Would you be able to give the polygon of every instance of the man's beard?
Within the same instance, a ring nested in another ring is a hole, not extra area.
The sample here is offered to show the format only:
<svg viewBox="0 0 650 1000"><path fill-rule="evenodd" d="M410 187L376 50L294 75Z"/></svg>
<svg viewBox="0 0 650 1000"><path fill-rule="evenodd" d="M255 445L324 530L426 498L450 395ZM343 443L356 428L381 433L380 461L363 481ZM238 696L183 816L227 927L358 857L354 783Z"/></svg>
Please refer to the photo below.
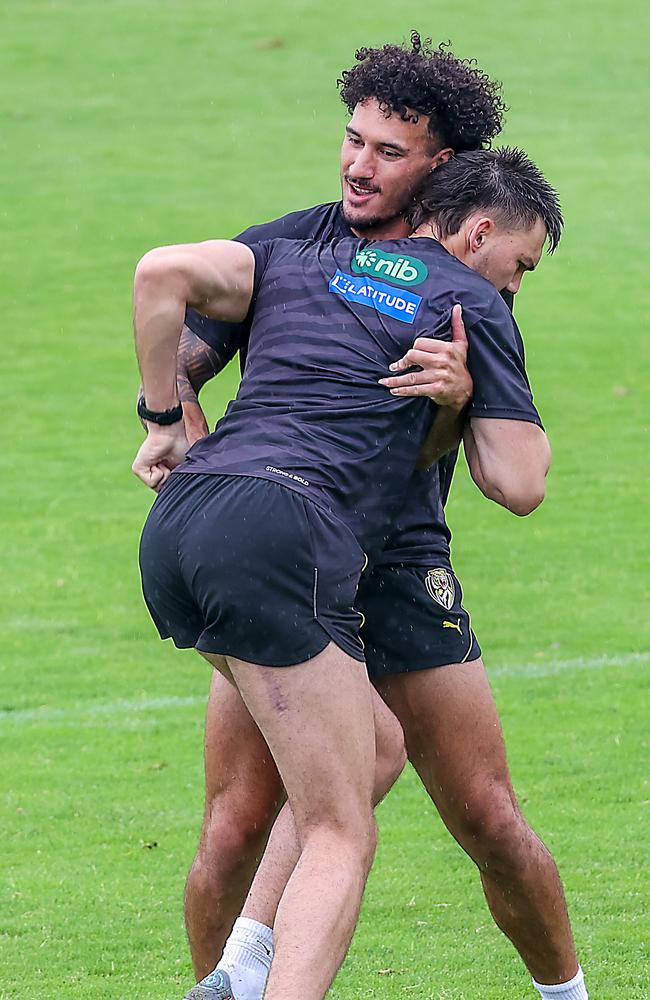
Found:
<svg viewBox="0 0 650 1000"><path fill-rule="evenodd" d="M361 233L394 223L402 223L406 212L412 200L412 194L405 194L399 204L388 207L383 213L357 217L357 209L349 207L343 198L342 203L343 216L349 227ZM381 193L381 189L377 189L377 193Z"/></svg>
<svg viewBox="0 0 650 1000"><path fill-rule="evenodd" d="M349 227L359 232L364 232L378 227L383 226L395 221L402 221L404 216L404 208L386 215L364 216L357 218L354 209L350 212L343 201L342 209L344 218Z"/></svg>

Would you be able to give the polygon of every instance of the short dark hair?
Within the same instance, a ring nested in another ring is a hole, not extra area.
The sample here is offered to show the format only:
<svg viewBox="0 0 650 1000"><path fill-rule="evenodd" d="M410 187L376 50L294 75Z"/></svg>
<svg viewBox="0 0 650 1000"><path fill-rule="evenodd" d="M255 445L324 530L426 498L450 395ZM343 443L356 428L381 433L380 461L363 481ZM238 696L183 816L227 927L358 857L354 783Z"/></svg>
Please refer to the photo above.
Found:
<svg viewBox="0 0 650 1000"><path fill-rule="evenodd" d="M533 225L538 218L544 222L549 238L548 252L553 253L559 243L564 222L557 192L546 180L541 171L523 151L516 148L504 147L497 150L481 150L459 154L431 172L422 183L405 215L414 230L426 221L433 221L441 238L458 232L463 222L477 210L494 211L504 224L520 228Z"/></svg>
<svg viewBox="0 0 650 1000"><path fill-rule="evenodd" d="M422 40L418 31L411 31L410 46L389 44L379 48L361 48L355 52L357 63L351 69L343 71L338 82L341 98L351 114L358 103L374 98L386 114L398 113L404 121L412 120L412 111L429 117L429 133L458 152L485 147L501 131L506 107L501 96L501 84L491 79L476 66L475 61L457 58L444 43L432 50L430 38Z"/></svg>

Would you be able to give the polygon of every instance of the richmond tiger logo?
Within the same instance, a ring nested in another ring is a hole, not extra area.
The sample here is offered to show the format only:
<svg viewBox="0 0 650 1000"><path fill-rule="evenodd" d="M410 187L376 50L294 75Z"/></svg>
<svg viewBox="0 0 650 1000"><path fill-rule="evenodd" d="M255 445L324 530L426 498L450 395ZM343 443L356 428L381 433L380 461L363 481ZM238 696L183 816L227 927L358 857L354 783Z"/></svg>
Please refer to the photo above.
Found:
<svg viewBox="0 0 650 1000"><path fill-rule="evenodd" d="M436 568L428 571L427 575L424 582L429 596L446 610L450 610L454 603L455 597L455 585L453 576L446 568Z"/></svg>

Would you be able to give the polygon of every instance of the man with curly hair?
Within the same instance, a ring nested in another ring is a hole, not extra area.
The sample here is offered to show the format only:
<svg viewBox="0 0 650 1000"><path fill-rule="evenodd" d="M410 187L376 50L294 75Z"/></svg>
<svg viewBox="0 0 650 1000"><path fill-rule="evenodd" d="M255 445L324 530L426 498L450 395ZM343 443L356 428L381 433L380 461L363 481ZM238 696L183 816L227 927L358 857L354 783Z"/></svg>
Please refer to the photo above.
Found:
<svg viewBox="0 0 650 1000"><path fill-rule="evenodd" d="M455 452L427 472L414 474L409 503L395 519L393 534L360 589L358 608L367 616L364 634L368 669L374 683L403 726L409 758L452 834L477 866L492 915L521 956L545 996L585 998L558 872L550 855L521 815L510 781L499 720L467 613L462 606L462 589L450 566L449 535L443 512L456 457ZM341 95L351 115L341 153L342 201L310 209L246 231L237 239L249 244L275 237L330 239L353 234L373 238L397 238L411 231L403 213L418 183L454 152L485 147L500 130L504 108L498 86L472 65L442 48L433 50L414 33L411 45L358 50L356 66L342 74ZM186 887L186 924L198 980L213 968L246 892L284 793L273 760L238 694L215 672L211 689L206 727L206 808L200 844ZM238 351L244 364L250 324L213 323L190 311L181 344L183 367L179 383L190 441L208 431L194 392ZM465 363L466 345L461 331L454 342L420 342L401 367L415 362L423 369L385 382L394 394L427 395L447 409L452 426L473 393ZM220 966L257 975L272 955L271 921L253 899L237 922Z"/></svg>

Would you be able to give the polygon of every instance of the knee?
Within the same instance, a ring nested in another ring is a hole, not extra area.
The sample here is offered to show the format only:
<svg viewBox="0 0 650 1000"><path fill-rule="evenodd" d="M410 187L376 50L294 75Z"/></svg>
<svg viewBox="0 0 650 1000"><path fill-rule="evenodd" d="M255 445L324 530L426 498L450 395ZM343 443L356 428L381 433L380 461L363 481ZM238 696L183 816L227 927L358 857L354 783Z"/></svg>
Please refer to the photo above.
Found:
<svg viewBox="0 0 650 1000"><path fill-rule="evenodd" d="M309 800L293 810L296 833L301 852L311 848L332 858L366 860L371 864L377 845L377 827L372 802L367 788L354 781L343 782L333 777L332 782L325 788L321 787Z"/></svg>
<svg viewBox="0 0 650 1000"><path fill-rule="evenodd" d="M338 859L339 866L347 861L364 870L366 875L370 871L376 850L378 839L377 825L372 811L368 809L367 813L356 816L348 816L343 820L333 817L326 817L307 823L299 833L299 839L303 853L307 849L315 850L325 856Z"/></svg>
<svg viewBox="0 0 650 1000"><path fill-rule="evenodd" d="M532 833L521 813L513 793L507 788L495 794L494 789L488 788L487 793L480 792L467 796L466 800L460 802L453 829L456 838L481 870L495 869L510 870L521 867L529 852Z"/></svg>
<svg viewBox="0 0 650 1000"><path fill-rule="evenodd" d="M247 867L262 856L270 830L283 801L283 791L279 786L276 796L255 797L248 794L246 789L231 789L212 798L207 804L194 867L201 867L206 873L217 868L233 870Z"/></svg>

